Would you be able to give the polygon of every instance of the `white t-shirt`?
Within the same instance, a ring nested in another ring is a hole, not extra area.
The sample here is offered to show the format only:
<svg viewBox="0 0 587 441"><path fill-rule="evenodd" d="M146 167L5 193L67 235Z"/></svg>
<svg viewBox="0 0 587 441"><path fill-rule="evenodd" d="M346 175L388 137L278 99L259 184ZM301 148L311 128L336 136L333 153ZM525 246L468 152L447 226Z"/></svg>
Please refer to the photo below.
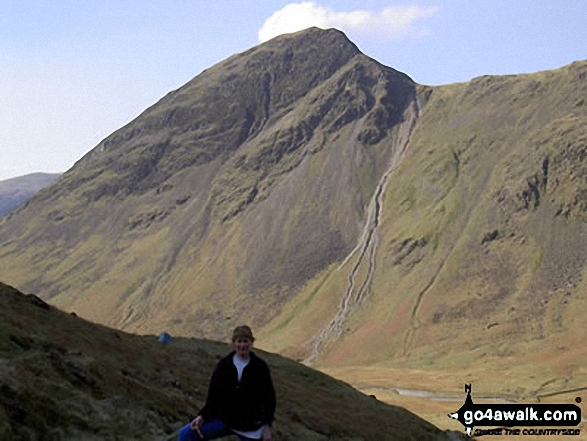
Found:
<svg viewBox="0 0 587 441"><path fill-rule="evenodd" d="M233 357L233 363L237 369L238 375L238 380L240 383L242 376L242 374L244 369L249 363L249 358L245 359L240 357L235 353Z"/></svg>
<svg viewBox="0 0 587 441"><path fill-rule="evenodd" d="M238 380L240 383L242 376L243 370L249 364L249 359L245 359L241 358L235 353L233 357L233 363L237 369L238 376ZM254 431L240 431L232 429L234 433L253 439L260 439L265 428L265 424L258 429Z"/></svg>

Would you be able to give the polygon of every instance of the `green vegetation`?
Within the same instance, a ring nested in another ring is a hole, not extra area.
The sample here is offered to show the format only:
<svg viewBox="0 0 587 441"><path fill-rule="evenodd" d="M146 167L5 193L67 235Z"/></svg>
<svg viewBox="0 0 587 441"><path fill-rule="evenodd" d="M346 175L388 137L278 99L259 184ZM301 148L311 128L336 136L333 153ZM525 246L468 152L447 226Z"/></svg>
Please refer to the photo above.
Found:
<svg viewBox="0 0 587 441"><path fill-rule="evenodd" d="M175 338L168 346L156 341L156 336L137 336L96 325L51 307L33 295L26 296L5 285L0 286L0 439L21 440L37 439L58 440L86 439L91 440L150 440L175 439L174 432L193 418L204 402L210 375L217 360L230 351L229 345L200 339ZM262 356L270 364L278 398L278 408L274 425L274 439L279 440L357 440L361 439L428 440L447 439L441 431L403 409L387 405L361 393L344 383L279 356L263 352Z"/></svg>

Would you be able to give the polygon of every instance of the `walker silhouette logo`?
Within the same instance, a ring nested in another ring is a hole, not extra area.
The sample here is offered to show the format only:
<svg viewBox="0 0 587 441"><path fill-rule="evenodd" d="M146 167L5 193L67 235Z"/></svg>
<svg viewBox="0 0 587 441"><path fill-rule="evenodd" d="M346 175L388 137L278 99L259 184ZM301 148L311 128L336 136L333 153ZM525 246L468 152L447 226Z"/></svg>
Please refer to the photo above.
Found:
<svg viewBox="0 0 587 441"><path fill-rule="evenodd" d="M544 435L579 435L580 429L510 429L513 426L577 426L581 421L581 410L577 405L571 404L475 404L471 397L471 385L469 384L464 386L467 396L464 405L457 411L447 415L459 421L466 428L467 434L471 437L475 426L504 426L506 427L489 430L475 430L475 435ZM577 403L581 402L581 398L576 398Z"/></svg>

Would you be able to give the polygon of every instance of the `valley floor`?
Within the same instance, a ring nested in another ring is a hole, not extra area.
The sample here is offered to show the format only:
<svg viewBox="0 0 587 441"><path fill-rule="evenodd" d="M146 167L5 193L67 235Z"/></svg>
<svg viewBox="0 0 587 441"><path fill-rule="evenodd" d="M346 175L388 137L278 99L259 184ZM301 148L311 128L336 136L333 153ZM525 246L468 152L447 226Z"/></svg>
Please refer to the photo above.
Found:
<svg viewBox="0 0 587 441"><path fill-rule="evenodd" d="M537 387L536 376L532 374L522 375L522 368L517 372L513 369L509 376L501 374L499 383L494 375L490 375L481 368L466 372L449 372L406 369L380 366L367 368L361 367L326 368L319 369L329 375L351 384L365 394L375 396L380 401L405 408L443 430L464 432L464 427L457 421L449 418L447 414L457 411L464 403L466 396L464 389L465 383L472 384L472 397L475 404L490 403L570 403L574 404L577 397L582 397L581 411L584 418L578 427L582 433L578 436L572 436L573 440L587 440L586 402L587 396L587 376L583 374L565 379L550 379L548 382L556 387L542 391ZM547 436L536 437L528 435L519 438L528 441L555 439ZM492 435L489 439L496 441L511 439L511 436L498 436ZM493 385L485 379L494 378ZM546 381L543 376L540 381ZM526 378L525 382L519 378Z"/></svg>

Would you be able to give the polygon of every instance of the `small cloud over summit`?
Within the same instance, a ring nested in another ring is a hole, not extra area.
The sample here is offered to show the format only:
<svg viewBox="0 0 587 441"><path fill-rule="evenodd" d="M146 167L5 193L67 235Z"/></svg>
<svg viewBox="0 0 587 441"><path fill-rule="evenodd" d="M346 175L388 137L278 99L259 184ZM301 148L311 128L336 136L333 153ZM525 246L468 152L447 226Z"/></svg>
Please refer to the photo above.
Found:
<svg viewBox="0 0 587 441"><path fill-rule="evenodd" d="M314 26L322 28L335 28L345 31L354 31L385 38L403 37L404 36L419 37L427 34L426 30L416 24L418 20L432 16L438 9L434 7L407 6L403 7L388 7L377 13L364 10L358 10L347 12L339 12L319 5L313 2L301 2L299 3L291 3L271 15L265 22L258 32L259 41L264 42L281 34L296 32Z"/></svg>

